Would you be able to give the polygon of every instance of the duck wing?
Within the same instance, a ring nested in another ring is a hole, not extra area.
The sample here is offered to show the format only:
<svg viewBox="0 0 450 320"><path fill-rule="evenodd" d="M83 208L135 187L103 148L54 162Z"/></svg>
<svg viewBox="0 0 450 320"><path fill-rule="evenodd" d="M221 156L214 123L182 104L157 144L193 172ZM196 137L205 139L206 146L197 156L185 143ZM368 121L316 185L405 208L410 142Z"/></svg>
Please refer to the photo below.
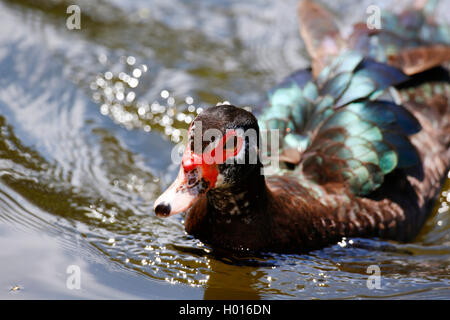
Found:
<svg viewBox="0 0 450 320"><path fill-rule="evenodd" d="M391 100L376 100L388 87L407 81L408 77L394 67L365 58L361 54L349 51L337 57L332 63L325 67L316 79L304 76L301 81L295 81L298 77L288 77L282 86L278 86L269 93L269 106L259 118L260 127L264 129L280 129L280 160L296 164L304 176L320 184L332 182L346 182L355 195L367 195L382 184L384 176L398 168L413 166L421 162L418 154L408 137L421 129L420 124L409 111Z"/></svg>

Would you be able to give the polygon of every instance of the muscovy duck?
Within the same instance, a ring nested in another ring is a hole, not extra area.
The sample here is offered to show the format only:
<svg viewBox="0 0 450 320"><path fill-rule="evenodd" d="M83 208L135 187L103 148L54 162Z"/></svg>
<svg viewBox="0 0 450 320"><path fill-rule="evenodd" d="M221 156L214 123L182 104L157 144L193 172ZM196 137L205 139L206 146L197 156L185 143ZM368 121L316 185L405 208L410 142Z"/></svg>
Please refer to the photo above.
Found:
<svg viewBox="0 0 450 320"><path fill-rule="evenodd" d="M328 10L311 1L305 0L298 7L302 36L312 60L312 68L295 72L268 93L268 104L261 110L254 110L258 117L243 109L230 105L210 107L196 117L190 127L187 144L177 179L154 203L156 215L163 217L186 211L185 230L213 247L239 251L302 252L336 243L343 237L375 237L409 242L417 234L430 211L450 165L450 139L449 74L446 65L450 59L450 37L445 28L432 22L422 0L414 10L406 11L399 16L388 14L382 30L372 30L361 24L355 26L352 34L344 41ZM260 155L261 141L248 138L244 133L253 130L259 138L260 129L279 130L279 149L270 157L278 157L282 168L267 177L261 174L263 166ZM204 136L211 128L221 133L218 139ZM200 148L193 142L200 136ZM256 150L256 162L249 159Z"/></svg>

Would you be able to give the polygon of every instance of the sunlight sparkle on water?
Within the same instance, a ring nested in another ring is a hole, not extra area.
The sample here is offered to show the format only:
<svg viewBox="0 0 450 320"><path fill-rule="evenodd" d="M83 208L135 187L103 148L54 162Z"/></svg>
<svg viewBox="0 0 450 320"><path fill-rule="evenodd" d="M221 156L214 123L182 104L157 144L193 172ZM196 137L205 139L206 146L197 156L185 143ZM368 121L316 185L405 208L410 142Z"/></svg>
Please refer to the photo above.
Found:
<svg viewBox="0 0 450 320"><path fill-rule="evenodd" d="M147 90L140 88L141 82L150 76L143 76L149 69L146 64L140 64L136 66L137 62L137 58L133 56L122 56L119 60L119 70L115 67L105 71L97 76L95 80L89 86L93 93L91 98L99 104L101 114L109 116L116 122L124 126L128 129L139 128L146 132L150 132L154 128L168 136L172 142L178 143L181 139L180 128L186 129L186 125L190 124L196 115L201 113L205 108L193 105L195 99L190 95L180 99L176 98L168 89L163 89L159 92L159 96L164 100L158 99L151 101L145 100L140 97L141 93ZM98 60L111 63L106 56L99 56ZM223 104L230 104L226 100Z"/></svg>

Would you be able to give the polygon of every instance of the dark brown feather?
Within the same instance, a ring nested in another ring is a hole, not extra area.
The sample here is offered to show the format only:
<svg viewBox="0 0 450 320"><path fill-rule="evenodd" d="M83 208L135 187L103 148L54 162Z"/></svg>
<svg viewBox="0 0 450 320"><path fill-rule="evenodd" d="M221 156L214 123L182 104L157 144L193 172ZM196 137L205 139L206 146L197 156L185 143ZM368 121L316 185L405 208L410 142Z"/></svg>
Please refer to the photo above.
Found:
<svg viewBox="0 0 450 320"><path fill-rule="evenodd" d="M314 77L317 77L320 72L330 61L334 57L338 55L343 47L344 43L334 19L333 15L319 4L309 0L302 0L298 6L298 13L300 28L300 33L304 41L308 52L312 59L312 72Z"/></svg>
<svg viewBox="0 0 450 320"><path fill-rule="evenodd" d="M450 46L442 45L433 45L431 46L421 47L402 50L399 54L388 56L388 63L403 70L404 73L408 75L413 75L422 72L450 61Z"/></svg>

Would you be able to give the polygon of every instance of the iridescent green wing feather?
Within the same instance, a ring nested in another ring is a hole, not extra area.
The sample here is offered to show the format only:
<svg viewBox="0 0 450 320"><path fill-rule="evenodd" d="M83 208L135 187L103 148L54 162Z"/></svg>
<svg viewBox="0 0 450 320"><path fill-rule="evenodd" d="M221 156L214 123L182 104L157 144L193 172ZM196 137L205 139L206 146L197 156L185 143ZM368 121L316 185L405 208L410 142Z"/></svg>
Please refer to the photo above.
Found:
<svg viewBox="0 0 450 320"><path fill-rule="evenodd" d="M363 59L362 55L354 52L348 52L339 56L327 67L323 69L316 81L305 76L301 81L288 81L289 85L285 82L273 89L269 94L270 105L259 118L260 127L264 129L280 129L281 154L285 149L296 149L301 154L299 166L306 177L321 184L329 182L347 182L354 193L358 195L367 195L382 184L384 176L398 167L408 167L419 163L420 158L407 136L420 130L420 126L415 118L404 108L390 101L381 101L375 100L383 91L393 85L406 81L407 77L397 69L368 59Z"/></svg>

